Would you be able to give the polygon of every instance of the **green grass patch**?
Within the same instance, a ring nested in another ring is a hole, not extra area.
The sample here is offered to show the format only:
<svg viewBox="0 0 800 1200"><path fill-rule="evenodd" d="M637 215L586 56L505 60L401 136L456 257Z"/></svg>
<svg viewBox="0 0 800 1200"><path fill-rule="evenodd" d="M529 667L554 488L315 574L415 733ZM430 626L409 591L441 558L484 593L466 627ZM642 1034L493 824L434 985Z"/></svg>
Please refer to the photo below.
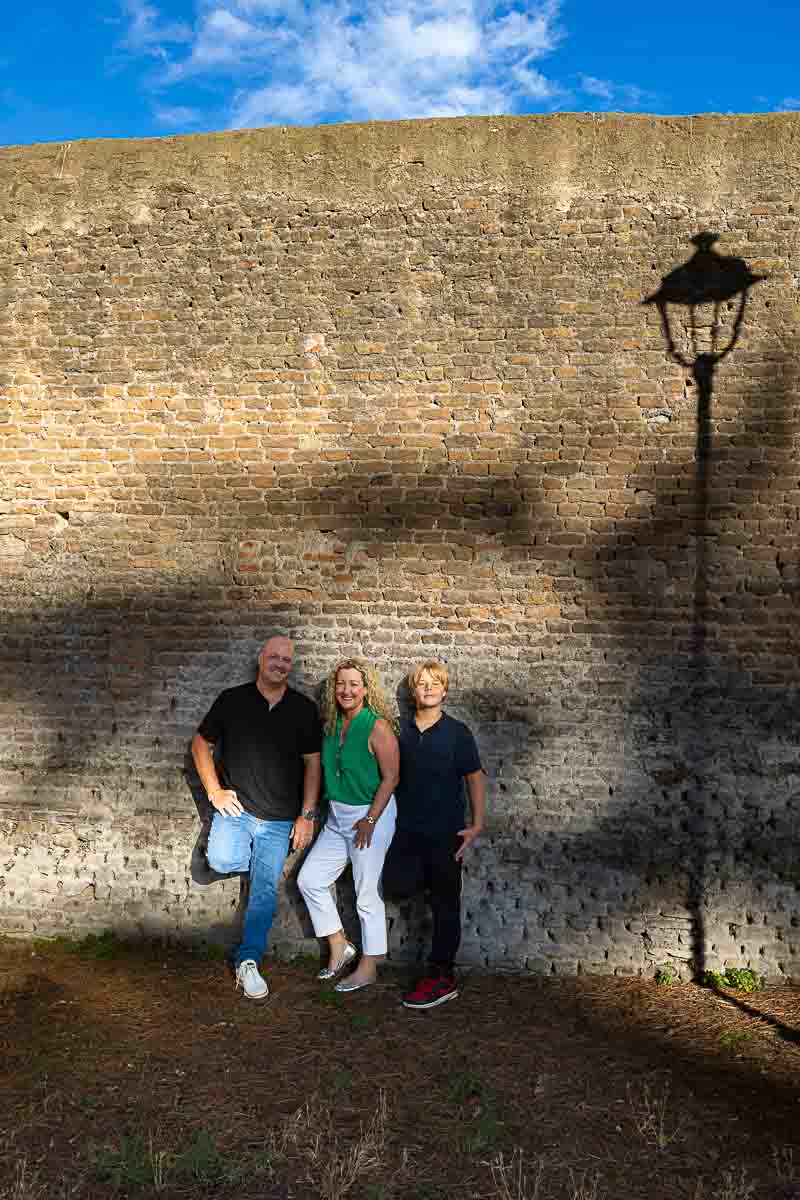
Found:
<svg viewBox="0 0 800 1200"><path fill-rule="evenodd" d="M254 1152L245 1152L228 1161L219 1147L212 1133L203 1126L193 1130L179 1151L161 1147L152 1133L146 1134L136 1129L123 1133L118 1140L108 1143L90 1143L88 1153L90 1174L99 1182L109 1184L115 1193L153 1195L180 1190L181 1194L196 1195L198 1191L205 1193L222 1185L272 1172L270 1156Z"/></svg>
<svg viewBox="0 0 800 1200"><path fill-rule="evenodd" d="M471 1156L484 1154L493 1149L497 1142L503 1122L499 1118L500 1105L491 1088L476 1069L470 1065L454 1065L454 1071L445 1090L447 1110L457 1113L457 1121L454 1128L454 1149L460 1154Z"/></svg>
<svg viewBox="0 0 800 1200"><path fill-rule="evenodd" d="M224 944L207 942L209 943L203 943L195 944L189 947L189 951L193 958L201 961L216 962L226 962L230 953L230 949Z"/></svg>
<svg viewBox="0 0 800 1200"><path fill-rule="evenodd" d="M174 1170L179 1174L188 1176L199 1184L207 1185L217 1182L225 1173L225 1159L218 1147L212 1134L206 1129L201 1127L193 1132L189 1142L175 1159Z"/></svg>
<svg viewBox="0 0 800 1200"><path fill-rule="evenodd" d="M378 1018L376 1014L368 1011L362 1012L352 1012L349 1016L349 1022L352 1027L359 1029L369 1028L374 1025Z"/></svg>
<svg viewBox="0 0 800 1200"><path fill-rule="evenodd" d="M345 996L332 990L325 990L317 993L312 997L314 1003L328 1009L344 1010L346 1003Z"/></svg>
<svg viewBox="0 0 800 1200"><path fill-rule="evenodd" d="M90 1169L99 1181L110 1183L115 1191L150 1188L154 1187L153 1158L155 1153L157 1166L156 1175L159 1182L164 1181L166 1164L163 1151L155 1150L151 1139L147 1140L139 1131L122 1133L117 1143L89 1143L88 1154Z"/></svg>
<svg viewBox="0 0 800 1200"><path fill-rule="evenodd" d="M737 1049L745 1043L751 1040L752 1035L749 1031L735 1030L729 1030L724 1032L720 1036L719 1041L722 1046L729 1049Z"/></svg>
<svg viewBox="0 0 800 1200"><path fill-rule="evenodd" d="M454 1104L460 1105L467 1102L481 1099L485 1094L485 1084L477 1072L470 1068L466 1068L453 1076L448 1089L448 1098Z"/></svg>
<svg viewBox="0 0 800 1200"><path fill-rule="evenodd" d="M107 960L120 959L129 956L135 944L121 938L111 930L106 930L98 934L88 934L81 938L70 938L61 934L47 939L37 938L31 943L35 952L42 955L57 952L75 954L88 960Z"/></svg>
<svg viewBox="0 0 800 1200"><path fill-rule="evenodd" d="M341 1066L336 1066L322 1077L320 1089L326 1099L334 1102L338 1100L348 1100L351 1096L353 1084L353 1073L349 1067Z"/></svg>
<svg viewBox="0 0 800 1200"><path fill-rule="evenodd" d="M131 944L121 939L109 929L99 934L88 934L76 945L76 952L80 957L90 960L114 960L126 957L131 952Z"/></svg>

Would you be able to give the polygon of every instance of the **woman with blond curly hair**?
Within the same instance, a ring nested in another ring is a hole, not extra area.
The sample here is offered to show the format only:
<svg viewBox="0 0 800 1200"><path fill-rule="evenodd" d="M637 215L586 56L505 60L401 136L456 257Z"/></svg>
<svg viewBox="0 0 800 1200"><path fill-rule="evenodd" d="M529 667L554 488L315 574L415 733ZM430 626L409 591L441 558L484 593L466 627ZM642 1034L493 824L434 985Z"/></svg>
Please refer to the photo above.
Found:
<svg viewBox="0 0 800 1200"><path fill-rule="evenodd" d="M396 807L393 792L399 777L399 749L389 704L373 667L361 659L351 658L338 663L327 680L325 699L325 732L322 751L324 787L329 810L326 823L299 873L298 884L311 916L316 936L329 940L329 961L318 977L324 980L333 979L357 956L357 949L346 939L331 887L351 862L362 938L361 957L355 971L335 986L340 993L358 990L376 982L377 960L387 952L385 908L379 886L384 860L395 831Z"/></svg>

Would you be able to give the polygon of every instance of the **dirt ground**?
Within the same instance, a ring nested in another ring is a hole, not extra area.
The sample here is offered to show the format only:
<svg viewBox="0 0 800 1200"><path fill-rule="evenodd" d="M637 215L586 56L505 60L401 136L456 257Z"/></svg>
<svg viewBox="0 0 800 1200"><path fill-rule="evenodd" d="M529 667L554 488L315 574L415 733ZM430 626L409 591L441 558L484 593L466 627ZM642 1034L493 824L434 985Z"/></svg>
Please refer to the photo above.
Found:
<svg viewBox="0 0 800 1200"><path fill-rule="evenodd" d="M270 999L259 1006L240 997L226 964L173 949L121 947L110 938L74 946L0 941L0 1197L4 1200L108 1200L112 1197L291 1197L300 1200L429 1200L464 1196L497 1200L789 1200L800 1196L800 989L782 987L743 996L690 985L662 986L638 979L584 978L556 980L468 975L457 1000L427 1012L409 1012L398 1001L409 976L385 968L378 986L346 997L316 983L313 961L269 965Z"/></svg>

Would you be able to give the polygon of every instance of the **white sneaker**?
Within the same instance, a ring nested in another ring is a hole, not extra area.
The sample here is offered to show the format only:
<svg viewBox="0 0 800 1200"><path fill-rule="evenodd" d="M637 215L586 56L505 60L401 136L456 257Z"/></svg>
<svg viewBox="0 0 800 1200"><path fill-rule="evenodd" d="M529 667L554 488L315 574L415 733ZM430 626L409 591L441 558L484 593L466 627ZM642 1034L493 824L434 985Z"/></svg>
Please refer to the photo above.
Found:
<svg viewBox="0 0 800 1200"><path fill-rule="evenodd" d="M260 973L255 960L245 960L238 967L236 971L236 988L241 987L245 998L252 1000L265 1000L269 994L268 985Z"/></svg>

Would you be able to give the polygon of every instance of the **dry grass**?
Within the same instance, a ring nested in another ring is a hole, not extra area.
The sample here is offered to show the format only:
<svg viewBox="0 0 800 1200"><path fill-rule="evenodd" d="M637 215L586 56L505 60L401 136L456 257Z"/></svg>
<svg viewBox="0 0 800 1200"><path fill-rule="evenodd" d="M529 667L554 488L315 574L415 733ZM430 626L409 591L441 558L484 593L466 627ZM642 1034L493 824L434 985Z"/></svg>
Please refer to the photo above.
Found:
<svg viewBox="0 0 800 1200"><path fill-rule="evenodd" d="M544 1158L537 1159L530 1167L526 1167L523 1150L517 1149L508 1159L501 1153L489 1164L492 1182L492 1190L488 1195L490 1200L548 1200L556 1196L565 1200L603 1200L604 1193L598 1172L589 1170L575 1171L569 1164L555 1163L548 1164Z"/></svg>
<svg viewBox="0 0 800 1200"><path fill-rule="evenodd" d="M706 1185L699 1181L692 1200L753 1200L763 1194L763 1190L756 1179L752 1177L745 1166L734 1170L725 1170L721 1172L720 1178Z"/></svg>
<svg viewBox="0 0 800 1200"><path fill-rule="evenodd" d="M9 1186L0 1192L0 1200L41 1200L47 1193L47 1185L39 1178L37 1173L31 1171L27 1155L24 1155L14 1163L12 1180Z"/></svg>
<svg viewBox="0 0 800 1200"><path fill-rule="evenodd" d="M577 1177L574 1172L570 1172L571 1194L570 1200L602 1200L602 1191L599 1176L595 1173L590 1174L584 1173Z"/></svg>
<svg viewBox="0 0 800 1200"><path fill-rule="evenodd" d="M305 1174L321 1200L343 1200L351 1194L356 1184L379 1171L383 1164L386 1145L387 1104L385 1091L379 1089L372 1118L351 1143L343 1143L337 1135L333 1106L325 1104L317 1098L304 1104L271 1138L272 1147L279 1156L296 1157L306 1164Z"/></svg>
<svg viewBox="0 0 800 1200"><path fill-rule="evenodd" d="M638 1135L644 1142L660 1151L664 1151L681 1136L683 1118L670 1108L670 1081L666 1080L659 1084L646 1081L637 1087L628 1086L628 1098L633 1121Z"/></svg>
<svg viewBox="0 0 800 1200"><path fill-rule="evenodd" d="M367 1128L363 1130L358 1138L349 1148L339 1149L333 1136L327 1149L326 1162L320 1178L320 1194L323 1200L342 1200L350 1194L356 1182L368 1175L376 1173L382 1167L386 1141L386 1123L387 1113L385 1092L380 1091L375 1113Z"/></svg>
<svg viewBox="0 0 800 1200"><path fill-rule="evenodd" d="M397 1002L404 981L386 974L383 985L346 1000L314 984L312 964L273 966L269 1005L243 1003L221 965L163 952L92 960L91 970L72 950L0 944L0 1045L7 1068L0 1075L0 1200L364 1200L780 1200L797 1193L800 1134L796 1120L800 1046L788 1036L800 1026L800 991L761 992L746 1012L704 989L684 985L666 989L636 981L469 979L458 1002L426 1014L408 1013Z"/></svg>
<svg viewBox="0 0 800 1200"><path fill-rule="evenodd" d="M795 1150L792 1146L774 1146L772 1154L773 1167L777 1179L786 1187L800 1183L800 1154L796 1155Z"/></svg>
<svg viewBox="0 0 800 1200"><path fill-rule="evenodd" d="M489 1165L494 1189L493 1200L541 1200L543 1193L543 1179L545 1168L544 1162L540 1159L530 1168L526 1168L524 1152L517 1148L507 1159L501 1151Z"/></svg>

